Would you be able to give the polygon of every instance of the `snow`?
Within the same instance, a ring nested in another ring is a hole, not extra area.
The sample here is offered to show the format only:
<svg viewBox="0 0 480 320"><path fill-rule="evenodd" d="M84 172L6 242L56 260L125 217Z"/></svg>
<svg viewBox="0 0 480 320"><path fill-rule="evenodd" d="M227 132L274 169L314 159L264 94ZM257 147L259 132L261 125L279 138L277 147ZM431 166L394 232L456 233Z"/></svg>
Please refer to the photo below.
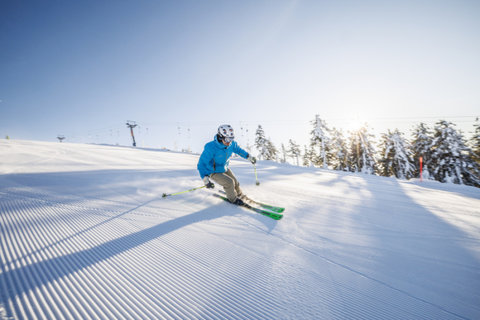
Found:
<svg viewBox="0 0 480 320"><path fill-rule="evenodd" d="M239 179L245 192L257 200L287 207L284 218L280 222L229 204L210 195L212 191L203 189L164 199L161 195L203 185L196 170L197 155L122 147L26 141L0 140L0 210L1 232L0 317L17 319L55 318L148 319L480 319L480 189L431 181L405 180L300 167L259 160L257 167L260 186L256 186L252 165L243 159L232 160L231 167Z"/></svg>

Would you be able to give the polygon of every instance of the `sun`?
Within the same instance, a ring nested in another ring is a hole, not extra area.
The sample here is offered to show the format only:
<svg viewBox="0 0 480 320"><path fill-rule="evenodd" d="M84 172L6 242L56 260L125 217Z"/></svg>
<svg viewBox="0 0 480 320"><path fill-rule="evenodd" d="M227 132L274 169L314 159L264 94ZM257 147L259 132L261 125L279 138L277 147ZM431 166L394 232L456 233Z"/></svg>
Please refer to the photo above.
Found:
<svg viewBox="0 0 480 320"><path fill-rule="evenodd" d="M368 122L367 118L359 116L355 116L353 117L344 119L346 120L345 127L344 129L347 131L354 132L359 130L367 124Z"/></svg>

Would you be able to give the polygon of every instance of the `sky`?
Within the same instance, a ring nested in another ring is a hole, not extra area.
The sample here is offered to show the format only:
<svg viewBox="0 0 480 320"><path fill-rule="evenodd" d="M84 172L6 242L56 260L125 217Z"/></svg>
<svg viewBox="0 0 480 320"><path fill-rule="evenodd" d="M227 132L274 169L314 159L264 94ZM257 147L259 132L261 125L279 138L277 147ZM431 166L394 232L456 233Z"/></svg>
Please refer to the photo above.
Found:
<svg viewBox="0 0 480 320"><path fill-rule="evenodd" d="M452 121L468 136L480 111L480 1L149 1L6 1L0 2L0 138L55 141L58 135L64 135L67 142L131 145L130 133L125 123L130 120L139 124L134 130L138 146L201 151L204 144L212 139L219 125L229 123L235 128L239 143L244 146L253 144L255 130L259 124L277 146L292 139L301 144L307 143L312 121L318 113L330 126L349 131L367 122L376 135L397 128L407 133L418 122L432 124L441 119Z"/></svg>

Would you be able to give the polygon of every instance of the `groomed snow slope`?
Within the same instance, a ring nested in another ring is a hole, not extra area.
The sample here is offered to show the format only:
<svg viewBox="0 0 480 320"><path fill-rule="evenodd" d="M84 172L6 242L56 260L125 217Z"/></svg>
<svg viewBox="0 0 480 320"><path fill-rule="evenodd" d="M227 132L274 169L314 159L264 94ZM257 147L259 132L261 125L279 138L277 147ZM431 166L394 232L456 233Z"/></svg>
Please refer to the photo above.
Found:
<svg viewBox="0 0 480 320"><path fill-rule="evenodd" d="M282 165L265 161L258 164L260 186L256 186L251 164L241 159L232 161L231 166L247 194L256 199L287 207L284 218L278 222L219 200L204 189L164 199L160 195L203 185L196 171L197 155L107 146L0 140L0 209L1 233L0 316L17 319L89 319L371 319L480 319L480 189L432 182L400 181L394 179Z"/></svg>

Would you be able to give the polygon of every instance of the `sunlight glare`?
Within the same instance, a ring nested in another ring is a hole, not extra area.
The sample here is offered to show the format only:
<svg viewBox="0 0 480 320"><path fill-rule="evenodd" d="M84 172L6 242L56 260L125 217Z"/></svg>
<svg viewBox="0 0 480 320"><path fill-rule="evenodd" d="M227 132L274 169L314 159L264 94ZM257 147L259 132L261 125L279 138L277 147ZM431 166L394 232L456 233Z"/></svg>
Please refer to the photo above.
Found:
<svg viewBox="0 0 480 320"><path fill-rule="evenodd" d="M353 132L357 131L368 123L367 118L360 116L357 115L357 116L349 118L346 119L346 123L345 130L348 131Z"/></svg>

